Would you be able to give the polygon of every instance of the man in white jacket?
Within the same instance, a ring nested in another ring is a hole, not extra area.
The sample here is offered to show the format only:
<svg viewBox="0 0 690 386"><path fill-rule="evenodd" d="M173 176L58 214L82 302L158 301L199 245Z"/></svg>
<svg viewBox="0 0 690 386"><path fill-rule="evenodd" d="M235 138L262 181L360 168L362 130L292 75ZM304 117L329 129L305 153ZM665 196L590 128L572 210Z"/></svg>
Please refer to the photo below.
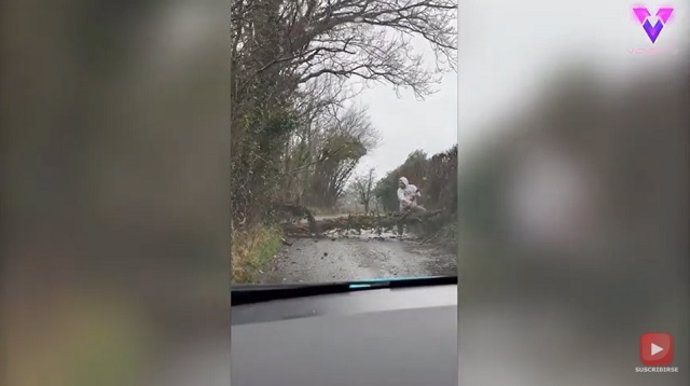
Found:
<svg viewBox="0 0 690 386"><path fill-rule="evenodd" d="M400 205L400 212L405 213L413 211L425 211L425 209L417 203L417 199L422 196L419 190L415 185L409 183L408 179L405 177L399 177L399 186L397 193ZM398 232L401 237L403 233L403 226L401 222L398 226Z"/></svg>

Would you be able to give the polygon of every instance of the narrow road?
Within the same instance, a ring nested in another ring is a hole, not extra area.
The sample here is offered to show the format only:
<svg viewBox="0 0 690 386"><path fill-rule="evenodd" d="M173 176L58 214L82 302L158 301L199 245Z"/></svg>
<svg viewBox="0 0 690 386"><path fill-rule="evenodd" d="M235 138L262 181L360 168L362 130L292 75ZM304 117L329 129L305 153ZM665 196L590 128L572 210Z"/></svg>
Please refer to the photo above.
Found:
<svg viewBox="0 0 690 386"><path fill-rule="evenodd" d="M378 235L363 233L362 235L334 236L319 239L305 238L295 238L288 240L293 245L284 247L279 253L269 270L262 275L262 283L266 284L347 281L380 278L447 275L456 275L456 256L409 239L400 240L389 234Z"/></svg>

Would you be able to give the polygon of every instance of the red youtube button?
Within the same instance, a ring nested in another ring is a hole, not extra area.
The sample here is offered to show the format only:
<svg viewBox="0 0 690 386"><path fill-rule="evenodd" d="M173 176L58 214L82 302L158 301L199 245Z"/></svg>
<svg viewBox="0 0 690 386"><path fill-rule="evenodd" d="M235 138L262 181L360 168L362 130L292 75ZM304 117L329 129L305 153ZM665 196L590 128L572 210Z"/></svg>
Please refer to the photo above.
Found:
<svg viewBox="0 0 690 386"><path fill-rule="evenodd" d="M641 336L640 343L640 358L642 363L647 366L658 366L671 364L673 359L672 338L670 334L666 333L646 333Z"/></svg>

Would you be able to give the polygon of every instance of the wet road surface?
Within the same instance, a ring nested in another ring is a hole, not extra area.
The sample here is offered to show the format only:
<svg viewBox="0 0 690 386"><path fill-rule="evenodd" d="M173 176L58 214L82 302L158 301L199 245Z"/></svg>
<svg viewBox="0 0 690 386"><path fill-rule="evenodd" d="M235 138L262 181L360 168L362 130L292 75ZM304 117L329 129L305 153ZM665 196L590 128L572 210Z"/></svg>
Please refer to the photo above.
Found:
<svg viewBox="0 0 690 386"><path fill-rule="evenodd" d="M310 238L292 238L287 241L292 245L283 247L268 270L261 275L261 282L265 284L347 281L368 279L419 276L456 275L456 256L410 239L398 239L389 233L380 236L364 233L362 235L332 236L318 239Z"/></svg>

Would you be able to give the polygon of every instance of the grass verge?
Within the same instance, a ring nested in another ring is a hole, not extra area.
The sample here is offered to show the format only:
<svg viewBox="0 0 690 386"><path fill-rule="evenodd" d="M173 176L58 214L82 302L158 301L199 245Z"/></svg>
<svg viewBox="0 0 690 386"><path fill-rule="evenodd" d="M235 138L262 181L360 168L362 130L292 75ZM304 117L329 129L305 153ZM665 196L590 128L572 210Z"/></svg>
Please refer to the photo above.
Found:
<svg viewBox="0 0 690 386"><path fill-rule="evenodd" d="M276 226L263 226L250 230L246 230L238 232L232 236L231 252L232 276L232 284L243 284L254 283L258 281L258 277L262 271L265 271L281 247L282 243L282 230Z"/></svg>

